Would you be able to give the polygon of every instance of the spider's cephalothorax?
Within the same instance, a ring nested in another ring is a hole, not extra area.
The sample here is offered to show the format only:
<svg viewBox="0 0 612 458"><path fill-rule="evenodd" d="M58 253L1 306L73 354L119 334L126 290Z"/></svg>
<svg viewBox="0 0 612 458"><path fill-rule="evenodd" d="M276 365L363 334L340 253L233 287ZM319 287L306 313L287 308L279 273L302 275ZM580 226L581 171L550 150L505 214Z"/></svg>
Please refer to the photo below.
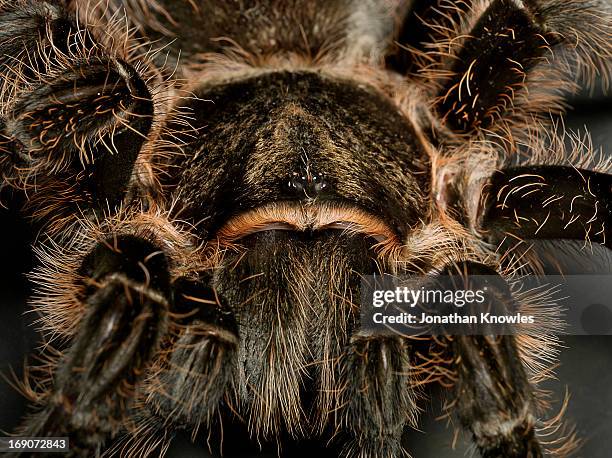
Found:
<svg viewBox="0 0 612 458"><path fill-rule="evenodd" d="M453 391L448 413L455 413L484 457L533 457L570 452L572 441L549 440L543 400L536 389L555 353L555 310L541 327L515 336L445 336L426 341L364 332L359 323L360 278L371 273L493 275L499 278L486 300L497 307L539 307L527 297L514 297L508 282L532 259L524 240L579 239L611 247L612 183L609 166L587 150L566 151L549 118L563 110L562 93L573 90L576 75L610 77L612 20L606 0L367 0L310 1L110 0L4 0L0 2L0 186L26 191L25 211L44 234L34 247L41 264L31 276L39 288L31 303L41 314L48 361L26 390L35 407L19 432L29 436L70 436L73 456L122 451L137 457L164 451L176 430L214 429L227 416L245 423L254 440L275 440L287 433L339 446L343 456L402 457L401 431L417 422L419 386L438 381Z"/></svg>

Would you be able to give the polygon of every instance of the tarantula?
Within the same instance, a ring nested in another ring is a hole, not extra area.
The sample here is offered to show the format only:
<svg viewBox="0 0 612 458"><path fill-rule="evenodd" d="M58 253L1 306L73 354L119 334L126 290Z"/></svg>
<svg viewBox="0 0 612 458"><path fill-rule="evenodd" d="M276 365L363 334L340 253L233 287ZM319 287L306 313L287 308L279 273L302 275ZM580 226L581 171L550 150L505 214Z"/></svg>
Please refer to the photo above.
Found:
<svg viewBox="0 0 612 458"><path fill-rule="evenodd" d="M0 2L0 117L2 185L26 192L24 211L40 232L34 248L40 264L31 275L38 288L32 300L45 338L44 357L21 387L34 403L18 434L30 436L69 436L72 456L122 453L137 457L165 451L176 431L215 430L228 417L244 422L254 440L274 440L283 433L327 442L344 456L402 457L401 431L416 424L421 386L438 381L452 393L448 410L470 434L483 457L539 457L547 453L566 454L571 446L543 439L545 400L536 385L547 374L555 351L557 316L536 303L525 304L551 319L536 331L500 336L443 336L420 339L367 333L361 329L358 302L361 277L375 273L438 275L451 272L494 275L502 280L486 300L505 306L517 301L508 283L519 271L538 268L528 240L578 239L612 248L612 168L580 141L569 152L551 116L563 112L563 98L579 78L610 77L612 20L606 0L273 1L155 0L4 0Z"/></svg>

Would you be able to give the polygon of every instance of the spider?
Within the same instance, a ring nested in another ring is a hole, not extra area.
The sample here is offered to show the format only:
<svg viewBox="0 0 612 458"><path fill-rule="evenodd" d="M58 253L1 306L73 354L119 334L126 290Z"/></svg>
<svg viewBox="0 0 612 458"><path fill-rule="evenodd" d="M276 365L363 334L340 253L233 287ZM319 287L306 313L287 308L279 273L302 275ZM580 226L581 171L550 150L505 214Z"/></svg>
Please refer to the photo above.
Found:
<svg viewBox="0 0 612 458"><path fill-rule="evenodd" d="M21 386L33 404L18 433L25 436L70 436L71 456L163 454L177 431L217 431L228 417L243 423L254 441L276 441L282 434L321 441L347 457L403 457L403 428L416 425L423 386L434 382L448 388L448 411L469 434L483 457L533 457L569 453L572 444L549 440L545 398L537 385L548 373L556 352L555 314L537 330L513 335L433 336L421 339L367 333L360 327L359 296L361 276L379 273L398 275L487 274L499 279L486 300L505 306L519 300L508 283L521 271L539 269L529 241L571 239L612 247L612 167L580 140L567 149L563 132L550 115L563 114L565 94L576 89L579 78L610 77L611 13L604 0L273 1L155 0L4 0L0 2L0 118L2 187L23 191L27 199L23 209L37 229L34 307L45 339L43 355Z"/></svg>

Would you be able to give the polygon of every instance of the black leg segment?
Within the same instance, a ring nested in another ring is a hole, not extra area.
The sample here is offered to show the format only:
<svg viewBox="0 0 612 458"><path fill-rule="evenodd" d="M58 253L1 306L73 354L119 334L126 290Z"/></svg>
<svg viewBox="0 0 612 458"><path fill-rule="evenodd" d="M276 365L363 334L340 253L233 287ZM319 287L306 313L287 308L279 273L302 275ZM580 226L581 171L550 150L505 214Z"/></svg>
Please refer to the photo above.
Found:
<svg viewBox="0 0 612 458"><path fill-rule="evenodd" d="M526 166L505 169L495 173L486 187L481 202L483 215L480 226L487 237L493 242L503 241L511 245L525 239L574 239L600 243L612 249L612 175L573 168L568 166Z"/></svg>
<svg viewBox="0 0 612 458"><path fill-rule="evenodd" d="M352 337L345 358L341 362L341 377L340 382L343 387L343 412L345 432L348 436L342 452L342 457L370 457L389 458L405 456L401 441L404 426L415 423L417 411L414 389L410 385L410 366L408 352L408 341L398 336L362 336L357 334Z"/></svg>
<svg viewBox="0 0 612 458"><path fill-rule="evenodd" d="M458 55L452 70L453 76L442 90L437 108L443 118L452 129L462 132L468 132L476 128L488 128L507 111L511 111L514 101L514 92L522 89L525 83L527 74L547 51L547 47L553 45L557 38L546 32L544 26L538 22L532 11L521 2L510 0L496 0L480 17Z"/></svg>

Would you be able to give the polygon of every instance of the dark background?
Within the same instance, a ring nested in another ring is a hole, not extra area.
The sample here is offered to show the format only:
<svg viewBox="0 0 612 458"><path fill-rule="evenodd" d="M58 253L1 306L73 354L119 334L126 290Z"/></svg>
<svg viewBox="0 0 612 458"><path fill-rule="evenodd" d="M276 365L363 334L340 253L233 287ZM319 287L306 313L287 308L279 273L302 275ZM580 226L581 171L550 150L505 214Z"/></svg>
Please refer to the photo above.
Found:
<svg viewBox="0 0 612 458"><path fill-rule="evenodd" d="M567 386L572 395L565 419L575 424L580 436L585 442L578 455L587 458L609 458L612 444L612 336L569 336L564 339L565 346L560 357L561 364L557 371L558 380L547 383L547 388L553 390L558 401L562 400ZM26 355L31 354L39 342L31 324L36 318L27 312L25 301L31 287L25 279L25 274L31 267L31 254L29 247L32 237L27 224L18 215L19 199L9 193L2 193L2 202L7 208L0 209L0 232L3 241L0 252L0 372L8 376L12 368L20 377ZM449 458L470 455L470 439L461 435L454 450L450 447L454 438L452 428L446 428L446 422L434 420L440 413L440 393L432 392L430 396L432 402L421 402L423 410L419 431L406 431L405 446L415 458L426 457ZM594 145L603 147L608 154L612 151L612 98L604 96L601 89L594 94L582 93L572 103L573 108L566 117L566 126L570 129L584 131L586 126L591 133ZM0 430L7 432L14 428L25 411L25 400L4 380L0 379ZM608 273L612 271L612 254L604 249L596 249L593 254L585 253L580 262L566 260L562 262L574 273ZM206 457L205 447L192 445L186 436L180 436L173 444L167 457ZM283 456L309 455L316 452L319 457L336 455L333 451L320 451L317 443L291 444L284 451ZM253 451L239 451L247 446L226 433L226 456L255 456ZM274 446L257 456L276 456Z"/></svg>

